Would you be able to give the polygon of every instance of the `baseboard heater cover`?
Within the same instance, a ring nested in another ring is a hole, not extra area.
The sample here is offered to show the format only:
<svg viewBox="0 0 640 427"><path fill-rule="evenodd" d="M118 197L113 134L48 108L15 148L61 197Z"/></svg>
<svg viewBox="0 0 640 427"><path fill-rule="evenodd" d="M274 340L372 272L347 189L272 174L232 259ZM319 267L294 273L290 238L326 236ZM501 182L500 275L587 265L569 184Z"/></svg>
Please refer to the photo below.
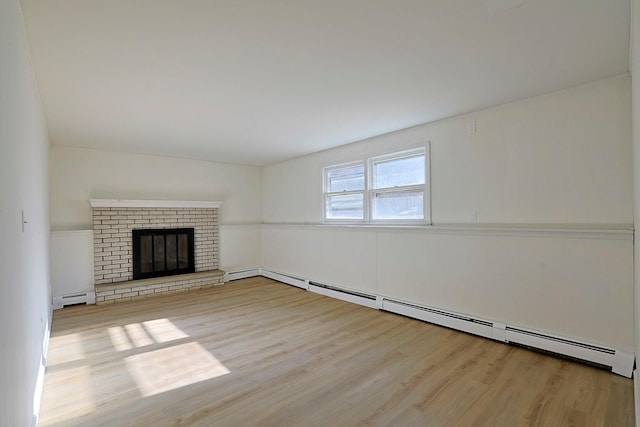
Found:
<svg viewBox="0 0 640 427"><path fill-rule="evenodd" d="M632 377L635 360L634 354L610 348L604 347L528 330L508 326L506 331L507 341L531 347L537 348L554 353L568 356L606 366L611 367L612 372L628 378Z"/></svg>
<svg viewBox="0 0 640 427"><path fill-rule="evenodd" d="M631 378L636 358L633 354L614 349L524 329L510 326L502 323L492 322L441 310L383 298L382 310L392 312L454 329L505 342L511 342L546 351L610 367L614 373Z"/></svg>
<svg viewBox="0 0 640 427"><path fill-rule="evenodd" d="M334 286L322 284L293 276L264 269L260 269L260 275L275 280L327 296L370 307L398 314L506 343L510 342L608 367L616 374L632 378L636 355L615 349L578 341L509 325L503 323L476 318L462 314L425 306L418 305L407 302L345 289Z"/></svg>
<svg viewBox="0 0 640 427"><path fill-rule="evenodd" d="M227 282L247 278L260 276L260 268L252 268L254 269L249 269L237 271L229 272L225 273L224 278L224 282Z"/></svg>
<svg viewBox="0 0 640 427"><path fill-rule="evenodd" d="M378 309L376 296L356 291L348 290L337 287L316 282L309 282L309 286L308 290L312 292L353 303L371 308Z"/></svg>
<svg viewBox="0 0 640 427"><path fill-rule="evenodd" d="M69 305L80 304L95 304L95 291L91 290L77 293L60 296L53 296L53 310L61 309L65 306Z"/></svg>
<svg viewBox="0 0 640 427"><path fill-rule="evenodd" d="M412 304L400 301L383 298L381 310L403 315L458 330L493 339L500 335L500 333L494 333L494 328L491 322L480 320L454 313Z"/></svg>
<svg viewBox="0 0 640 427"><path fill-rule="evenodd" d="M271 279L307 290L309 289L309 282L308 280L289 275L265 269L260 269L260 275Z"/></svg>

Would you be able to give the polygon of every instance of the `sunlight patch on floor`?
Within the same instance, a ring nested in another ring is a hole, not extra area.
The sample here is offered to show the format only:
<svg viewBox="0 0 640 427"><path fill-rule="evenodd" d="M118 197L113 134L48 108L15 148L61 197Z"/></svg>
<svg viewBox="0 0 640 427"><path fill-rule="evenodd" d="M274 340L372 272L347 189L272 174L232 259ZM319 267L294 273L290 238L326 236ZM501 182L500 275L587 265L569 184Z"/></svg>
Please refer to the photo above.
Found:
<svg viewBox="0 0 640 427"><path fill-rule="evenodd" d="M48 398L42 401L41 413L47 418L41 418L38 425L43 426L55 425L63 421L89 414L96 409L92 391L93 387L90 369L87 365L79 367L50 372L46 374L45 380L44 393ZM55 389L64 389L65 393L56 393ZM73 384L73 387L69 387L68 384Z"/></svg>
<svg viewBox="0 0 640 427"><path fill-rule="evenodd" d="M50 338L49 347L49 352L50 356L48 360L48 365L52 366L84 359L85 355L81 337L79 333L73 333Z"/></svg>
<svg viewBox="0 0 640 427"><path fill-rule="evenodd" d="M135 347L142 347L158 343L164 343L181 339L188 338L188 335L169 320L164 318L141 322L139 323L133 323L125 325L124 327L120 326L110 327L108 331L112 344L117 351L124 351L133 349Z"/></svg>
<svg viewBox="0 0 640 427"><path fill-rule="evenodd" d="M189 335L184 332L166 318L147 321L142 323L146 330L153 338L157 343L163 343L180 339L189 337Z"/></svg>
<svg viewBox="0 0 640 427"><path fill-rule="evenodd" d="M129 338L133 343L137 347L141 347L153 344L154 343L153 339L149 336L141 324L137 323L133 323L125 325L125 329L127 333Z"/></svg>
<svg viewBox="0 0 640 427"><path fill-rule="evenodd" d="M133 348L133 345L129 339L127 334L123 327L119 326L114 327L109 327L108 332L112 344L117 351L125 351Z"/></svg>
<svg viewBox="0 0 640 427"><path fill-rule="evenodd" d="M128 369L143 397L154 395L231 373L226 367L197 342L193 342L149 352L130 356L124 359Z"/></svg>

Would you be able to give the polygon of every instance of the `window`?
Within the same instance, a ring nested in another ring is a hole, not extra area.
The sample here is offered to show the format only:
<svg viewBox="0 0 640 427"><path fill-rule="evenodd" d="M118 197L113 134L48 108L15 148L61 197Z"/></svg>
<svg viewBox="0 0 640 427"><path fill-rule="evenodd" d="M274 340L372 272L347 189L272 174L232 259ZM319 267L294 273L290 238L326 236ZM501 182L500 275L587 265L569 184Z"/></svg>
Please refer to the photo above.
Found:
<svg viewBox="0 0 640 427"><path fill-rule="evenodd" d="M356 163L347 165L338 166L325 169L325 218L332 220L358 220L362 221L364 217L365 172L365 167L364 163Z"/></svg>
<svg viewBox="0 0 640 427"><path fill-rule="evenodd" d="M424 220L424 202L426 179L425 151L408 153L404 155L393 155L370 159L371 181L371 217L372 221L385 220Z"/></svg>
<svg viewBox="0 0 640 427"><path fill-rule="evenodd" d="M324 169L324 217L326 222L379 223L423 223L429 221L428 172L428 147L402 152L375 157L362 161L328 167Z"/></svg>

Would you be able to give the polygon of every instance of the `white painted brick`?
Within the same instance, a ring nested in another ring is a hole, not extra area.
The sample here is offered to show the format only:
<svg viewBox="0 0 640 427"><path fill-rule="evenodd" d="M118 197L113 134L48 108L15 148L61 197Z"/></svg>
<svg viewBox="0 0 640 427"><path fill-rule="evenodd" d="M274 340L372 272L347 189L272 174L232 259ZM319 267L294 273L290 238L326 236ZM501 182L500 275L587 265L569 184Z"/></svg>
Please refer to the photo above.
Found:
<svg viewBox="0 0 640 427"><path fill-rule="evenodd" d="M219 251L217 246L218 232L217 220L218 216L218 209L192 208L161 209L151 208L97 209L93 209L94 225L94 248L97 260L95 265L103 269L96 268L96 279L109 283L114 281L129 280L131 276L131 265L132 253L131 232L132 228L145 228L190 227L194 228L196 254L195 258L196 270L200 271L216 268L219 264ZM117 221L119 224L104 224L103 221ZM106 270L112 270L111 274L97 274ZM113 226L110 230L107 226ZM112 239L120 241L109 241ZM119 273L118 277L113 276Z"/></svg>

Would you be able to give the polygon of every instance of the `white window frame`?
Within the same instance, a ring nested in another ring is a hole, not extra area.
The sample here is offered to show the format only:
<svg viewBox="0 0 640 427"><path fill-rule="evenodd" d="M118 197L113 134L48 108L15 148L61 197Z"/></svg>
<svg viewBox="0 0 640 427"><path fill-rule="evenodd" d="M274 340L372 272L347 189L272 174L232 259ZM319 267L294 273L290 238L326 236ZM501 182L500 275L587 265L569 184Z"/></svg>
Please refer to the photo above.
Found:
<svg viewBox="0 0 640 427"><path fill-rule="evenodd" d="M365 223L368 217L367 203L366 199L367 195L367 165L365 161L354 161L330 166L323 168L323 216L324 222L331 223ZM329 199L334 196L345 195L349 195L352 194L362 194L363 206L363 219L335 218L331 218L327 217L327 204ZM361 190L340 191L336 192L329 192L329 173L334 170L344 169L358 166L362 166L364 170L364 188Z"/></svg>
<svg viewBox="0 0 640 427"><path fill-rule="evenodd" d="M427 146L420 148L391 153L374 157L368 159L368 177L369 181L368 185L369 215L369 223L376 223L387 224L396 223L400 224L415 223L423 224L430 222L428 182L429 184L428 161L428 151ZM424 156L425 165L424 170L423 184L388 187L378 187L374 186L375 180L375 164L395 160L417 156ZM423 192L423 218L419 219L414 218L406 219L375 219L373 206L375 194L406 193L412 192Z"/></svg>
<svg viewBox="0 0 640 427"><path fill-rule="evenodd" d="M417 148L387 153L352 162L327 166L323 168L323 219L324 223L337 224L406 225L431 225L430 180L430 143L426 144ZM425 166L424 171L424 184L401 186L396 186L389 188L374 188L375 179L374 174L376 163L409 157L419 156L424 155ZM423 193L423 209L424 219L373 219L373 199L376 194L387 193L406 193L418 191ZM355 219L327 218L327 202L331 196L341 195L342 194L363 194L363 219ZM360 190L336 192L328 192L328 179L330 171L360 165L364 166L364 190Z"/></svg>

